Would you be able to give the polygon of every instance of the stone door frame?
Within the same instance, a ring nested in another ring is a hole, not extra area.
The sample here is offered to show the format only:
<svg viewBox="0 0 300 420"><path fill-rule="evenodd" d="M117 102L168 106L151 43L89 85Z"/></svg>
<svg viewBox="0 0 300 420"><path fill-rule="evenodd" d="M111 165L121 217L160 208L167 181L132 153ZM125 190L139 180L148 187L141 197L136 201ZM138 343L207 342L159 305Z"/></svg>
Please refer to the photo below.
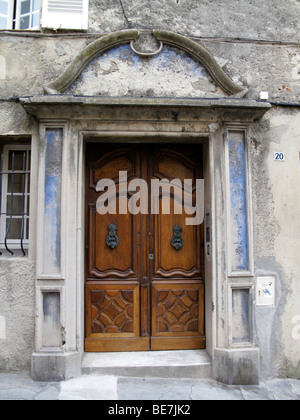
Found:
<svg viewBox="0 0 300 420"><path fill-rule="evenodd" d="M254 313L254 288L251 183L247 128L270 108L269 104L248 100L227 99L217 100L195 100L147 98L127 99L49 96L21 99L27 112L38 117L40 128L39 142L40 146L39 161L37 237L37 297L36 350L32 356L32 376L38 380L61 380L80 375L84 338L84 300L83 296L84 272L84 141L121 142L133 142L160 141L184 143L202 141L205 149L206 211L210 216L206 221L211 237L208 254L206 252L206 313L207 351L213 360L214 378L226 383L257 383L259 379L259 349L255 346ZM56 191L50 204L47 197L54 185ZM237 200L243 201L242 212L238 211ZM245 256L239 262L237 255ZM248 190L243 196L242 189Z"/></svg>

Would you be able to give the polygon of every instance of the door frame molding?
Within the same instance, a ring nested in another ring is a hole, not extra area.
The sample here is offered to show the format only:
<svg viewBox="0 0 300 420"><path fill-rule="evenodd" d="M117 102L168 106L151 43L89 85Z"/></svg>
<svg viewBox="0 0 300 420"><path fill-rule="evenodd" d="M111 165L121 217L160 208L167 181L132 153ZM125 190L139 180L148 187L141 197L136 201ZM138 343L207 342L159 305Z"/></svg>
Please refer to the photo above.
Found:
<svg viewBox="0 0 300 420"><path fill-rule="evenodd" d="M206 208L210 210L211 232L210 255L206 257L206 329L207 351L213 360L214 376L224 382L229 382L232 365L238 367L241 361L251 363L253 374L247 383L256 383L259 370L259 349L255 348L254 310L248 312L253 330L249 335L249 342L243 342L235 334L243 320L243 313L233 314L232 295L235 301L251 294L255 279L250 273L244 276L232 276L228 269L228 243L227 238L229 214L228 184L229 168L226 153L228 141L228 126L232 126L247 146L248 140L247 128L270 108L270 104L240 99L205 100L148 98L89 98L63 97L55 96L24 98L19 100L28 113L38 118L42 134L46 127L54 132L62 128L60 115L64 115L64 129L62 137L62 182L64 194L62 198L62 218L60 252L64 256L61 260L61 275L47 273L47 277L36 277L37 302L41 302L51 286L55 286L56 297L60 295L60 318L63 339L59 347L44 347L43 342L43 304L37 307L36 349L32 356L32 376L39 380L58 380L80 375L84 341L84 192L84 149L86 141L117 142L158 142L162 140L169 143L204 142L204 178L206 182ZM37 234L39 238L45 230L44 221L45 206L42 199L45 186L40 175L38 182L38 205ZM46 168L45 151L47 147L47 138L41 134L39 164L41 174L45 173ZM249 306L255 303L249 299ZM252 193L249 187L248 196Z"/></svg>
<svg viewBox="0 0 300 420"><path fill-rule="evenodd" d="M200 300L202 304L201 309L204 304L204 313L199 314L199 324L204 325L203 330L194 333L180 335L179 333L171 336L155 332L154 336L150 334L148 338L153 345L151 345L151 349L146 348L146 338L143 334L139 337L133 337L133 333L127 334L123 334L123 337L114 338L112 337L108 337L104 332L102 339L103 346L106 350L105 351L132 351L123 349L128 346L129 348L134 350L134 344L137 350L144 351L153 351L158 350L159 344L160 342L165 347L167 346L169 340L171 347L171 351L175 344L170 342L177 340L182 347L180 350L196 348L198 350L203 349L206 342L205 335L205 309L206 305L205 300L205 269L198 267L201 273L203 284L197 283L200 295L204 298ZM119 148L123 145L129 144L128 141L124 141L124 132L115 132L112 138L110 133L110 135L103 136L104 133L94 132L96 133L86 132L82 132L81 134L84 145L90 144L109 145L113 146L115 143ZM158 136L149 136L147 144L163 145L165 147L169 147L170 151L172 150L172 144L185 144L180 136L170 137L175 134L170 132L171 136L163 136L159 139L160 141L155 143L154 140ZM160 278L159 283L157 280L154 273L148 273L150 277L155 277L150 281L149 298L149 304L151 308L150 313L154 302L151 298L150 288L153 293L161 288L165 288L167 282L168 284L171 280L170 276ZM97 352L97 342L101 338L101 334L91 334L91 332L86 336L85 334L85 346L86 352ZM146 146L146 143L142 141L142 138L139 133L131 133L131 137L127 137L133 147L137 146ZM199 134L197 137L190 139L187 136L186 140L192 145L205 144L209 138L204 137L199 141ZM192 277L182 275L186 282L191 287L191 283L196 282L194 275L196 273L192 273ZM108 277L111 272L108 272L107 276L99 277L100 282L98 288L100 287L101 281L106 285L115 283L112 281L105 281L105 277ZM205 247L199 247L199 252L201 252L201 265L205 263ZM92 289L93 289L93 283L89 288L89 281L86 280L87 272L85 271L84 279L86 291ZM85 296L85 310L90 308L89 296ZM152 311L152 316L149 321L152 327L153 327L152 332L156 330ZM203 159L197 163L197 167L203 172ZM175 279L173 288L186 287L181 284L177 283ZM144 284L140 277L139 287L143 287ZM84 219L84 229L87 230L87 221ZM85 317L84 320L87 327L90 324ZM85 315L90 321L90 315L87 315L87 311L85 311ZM144 252L148 255L149 249L145 248ZM87 254L85 257L85 264L87 264L88 258ZM121 287L119 283L111 287ZM86 169L86 162L84 158L83 164ZM82 198L86 201L86 188L85 191L85 196ZM117 138L121 139L116 144L115 141ZM204 159L204 154L202 149L201 155ZM191 343L193 337L195 339L195 343ZM111 154L113 149L109 149L109 154ZM133 282L133 280L128 280L128 284ZM168 144L166 143L166 139L170 139ZM153 216L149 214L149 221ZM99 281L95 277L94 282ZM128 337L128 341L122 343ZM115 344L115 350L113 349L114 347L111 343ZM90 140L90 136L92 136L92 143ZM160 272L156 271L159 277ZM146 275L145 271L141 276ZM202 233L204 239L204 229ZM204 222L203 220L202 229L204 226ZM148 152L145 156L148 158ZM145 179L149 182L151 179ZM125 279L124 285L127 284ZM150 166L152 170L152 162ZM205 206L209 206L207 202ZM86 251L83 247L83 252ZM85 182L85 189L87 186ZM122 279L118 278L120 282ZM185 153L185 150L181 152ZM194 347L188 347L192 345ZM121 348L122 350L117 350Z"/></svg>
<svg viewBox="0 0 300 420"><path fill-rule="evenodd" d="M78 209L81 203L85 201L85 181L84 177L85 171L85 155L84 151L86 142L94 142L107 144L111 144L115 143L120 144L132 143L143 144L145 141L149 143L189 144L203 144L203 169L205 184L205 189L207 193L205 206L211 208L211 215L214 211L214 204L210 201L213 194L213 188L211 176L213 164L212 159L212 150L214 141L212 133L205 133L202 131L196 132L160 131L146 132L129 130L127 131L114 129L113 131L98 130L94 131L83 130L79 132L80 149L83 151L80 161L79 181L82 180L82 185L78 185L78 196L81 195L78 202ZM212 317L207 310L212 308L212 302L216 300L215 293L215 288L212 284L212 264L207 262L207 256L205 252L205 320L206 342L206 350L212 358L214 349L216 345L216 331L213 327L215 320L216 313L212 311ZM80 214L81 226L85 227L84 213L84 209L81 208ZM84 241L79 244L78 254L84 255ZM84 262L81 270L82 282L84 287ZM209 282L210 284L208 288L209 293L206 293L206 288ZM211 254L211 262L216 260ZM84 317L85 315L83 310L83 326L85 321ZM214 233L214 229L213 222L211 227ZM215 218L212 215L211 220ZM83 299L84 301L84 290L83 293Z"/></svg>

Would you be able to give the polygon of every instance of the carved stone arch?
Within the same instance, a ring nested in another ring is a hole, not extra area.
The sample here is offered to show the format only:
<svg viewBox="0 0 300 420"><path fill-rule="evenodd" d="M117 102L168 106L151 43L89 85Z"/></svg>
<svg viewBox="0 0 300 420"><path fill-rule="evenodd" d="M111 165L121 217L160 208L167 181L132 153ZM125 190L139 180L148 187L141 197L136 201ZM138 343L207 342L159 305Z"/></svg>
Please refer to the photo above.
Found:
<svg viewBox="0 0 300 420"><path fill-rule="evenodd" d="M77 56L61 76L43 88L47 94L62 94L77 79L86 67L93 59L111 49L118 46L130 43L133 51L135 53L142 57L150 57L160 53L164 44L174 47L188 54L203 66L208 72L217 85L229 96L242 97L248 92L247 88L235 84L225 73L211 54L202 46L186 37L168 31L154 30L152 33L160 44L159 50L153 53L140 53L134 48L132 44L140 35L139 30L127 30L113 33L96 40L83 49Z"/></svg>
<svg viewBox="0 0 300 420"><path fill-rule="evenodd" d="M155 30L153 33L157 40L164 43L177 48L186 52L202 65L206 69L218 86L222 88L227 94L237 97L244 97L248 91L248 88L235 84L225 73L211 54L202 46L186 37L167 31Z"/></svg>
<svg viewBox="0 0 300 420"><path fill-rule="evenodd" d="M45 92L49 94L56 94L63 93L79 76L88 64L96 57L117 46L132 42L138 38L139 34L139 30L127 30L125 31L121 31L110 34L98 39L90 44L81 51L62 75L57 79L44 87Z"/></svg>

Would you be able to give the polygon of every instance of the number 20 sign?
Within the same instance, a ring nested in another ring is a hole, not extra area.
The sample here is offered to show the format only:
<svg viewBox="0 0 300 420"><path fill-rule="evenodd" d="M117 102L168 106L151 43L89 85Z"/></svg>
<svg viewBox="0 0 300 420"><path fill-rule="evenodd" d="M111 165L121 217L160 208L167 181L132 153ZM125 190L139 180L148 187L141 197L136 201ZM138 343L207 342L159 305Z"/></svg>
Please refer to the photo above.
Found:
<svg viewBox="0 0 300 420"><path fill-rule="evenodd" d="M285 153L281 152L275 152L274 155L274 160L277 161L285 161Z"/></svg>

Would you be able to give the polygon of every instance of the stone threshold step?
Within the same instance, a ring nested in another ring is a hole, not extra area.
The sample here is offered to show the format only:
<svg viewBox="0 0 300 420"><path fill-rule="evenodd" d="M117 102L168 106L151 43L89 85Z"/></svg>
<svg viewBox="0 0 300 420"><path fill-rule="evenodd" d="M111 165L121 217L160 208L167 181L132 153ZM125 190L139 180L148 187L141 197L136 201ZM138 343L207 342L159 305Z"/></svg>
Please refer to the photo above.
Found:
<svg viewBox="0 0 300 420"><path fill-rule="evenodd" d="M82 374L96 374L117 376L134 377L181 378L211 378L212 374L212 365L210 357L205 350L186 350L182 351L157 351L149 352L99 353L85 353L82 362Z"/></svg>

